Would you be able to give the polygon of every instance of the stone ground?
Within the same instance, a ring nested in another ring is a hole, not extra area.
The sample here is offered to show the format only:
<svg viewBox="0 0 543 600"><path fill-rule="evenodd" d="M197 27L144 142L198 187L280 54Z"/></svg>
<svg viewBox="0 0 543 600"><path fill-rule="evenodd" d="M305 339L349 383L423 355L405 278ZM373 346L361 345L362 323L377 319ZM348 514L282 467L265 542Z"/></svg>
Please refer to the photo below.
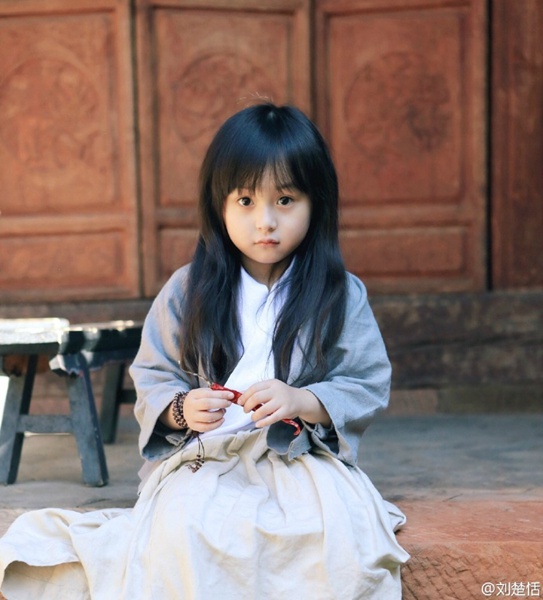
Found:
<svg viewBox="0 0 543 600"><path fill-rule="evenodd" d="M543 414L502 414L498 415L460 415L384 416L373 423L363 437L359 459L360 465L384 496L391 501L408 501L426 499L469 498L473 499L500 498L504 500L543 500ZM0 487L0 509L28 509L48 506L67 507L84 507L129 506L135 501L140 459L137 450L137 431L135 423L128 419L122 419L116 443L105 446L111 483L101 488L87 487L81 483L81 471L74 438L69 435L30 435L25 438L17 482L13 485Z"/></svg>
<svg viewBox="0 0 543 600"><path fill-rule="evenodd" d="M506 596L497 586L521 580L543 594L543 413L526 414L383 416L370 426L363 439L360 454L360 465L386 499L398 504L408 517L408 524L399 534L399 541L413 555L404 572L404 598L410 600L468 600L475 598ZM105 447L111 483L101 488L86 487L81 482L81 471L74 439L67 435L30 435L25 439L17 483L0 487L0 534L16 515L29 509L52 506L87 509L130 506L135 502L140 461L137 450L137 431L134 421L125 418L121 423L117 443ZM483 594L481 587L486 581L495 586L491 594Z"/></svg>

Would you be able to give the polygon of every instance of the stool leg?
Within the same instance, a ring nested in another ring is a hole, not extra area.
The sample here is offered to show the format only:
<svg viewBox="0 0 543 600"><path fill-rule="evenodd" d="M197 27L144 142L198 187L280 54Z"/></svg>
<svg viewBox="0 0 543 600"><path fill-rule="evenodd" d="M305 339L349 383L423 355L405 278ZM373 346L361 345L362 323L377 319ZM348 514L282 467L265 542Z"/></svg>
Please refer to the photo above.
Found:
<svg viewBox="0 0 543 600"><path fill-rule="evenodd" d="M16 482L24 438L24 432L18 432L19 419L20 415L28 414L36 371L38 356L30 355L28 361L27 370L24 377L10 376L5 400L3 416L0 431L0 484L11 484Z"/></svg>
<svg viewBox="0 0 543 600"><path fill-rule="evenodd" d="M102 436L104 443L115 443L118 418L120 406L120 395L122 391L125 369L125 363L111 363L105 366L105 379L103 388L102 401L100 416L100 421Z"/></svg>
<svg viewBox="0 0 543 600"><path fill-rule="evenodd" d="M78 376L67 376L67 383L73 429L79 452L82 465L83 480L86 485L99 487L108 484L108 472L95 403L89 373L86 365L82 365ZM83 364L85 358L81 357L81 361Z"/></svg>

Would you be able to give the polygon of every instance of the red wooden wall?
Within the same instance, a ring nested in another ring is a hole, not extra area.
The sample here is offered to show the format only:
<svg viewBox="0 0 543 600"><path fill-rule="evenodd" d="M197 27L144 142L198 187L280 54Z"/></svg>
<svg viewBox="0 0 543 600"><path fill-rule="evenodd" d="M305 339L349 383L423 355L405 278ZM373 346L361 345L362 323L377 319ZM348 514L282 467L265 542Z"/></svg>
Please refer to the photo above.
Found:
<svg viewBox="0 0 543 600"><path fill-rule="evenodd" d="M0 0L0 302L150 297L174 269L190 259L197 229L196 178L203 152L215 129L228 115L261 97L298 105L317 121L330 143L341 181L341 241L348 267L364 279L373 293L479 292L486 290L490 280L497 289L543 287L543 261L539 239L543 226L541 154L543 150L542 8L538 0L335 0Z"/></svg>
<svg viewBox="0 0 543 600"><path fill-rule="evenodd" d="M52 300L74 298L130 297L138 294L138 228L136 186L130 21L127 1L105 0L4 1L0 2L0 296L4 300Z"/></svg>
<svg viewBox="0 0 543 600"><path fill-rule="evenodd" d="M293 103L310 112L309 6L307 0L212 2L139 0L137 17L140 113L143 226L143 259L145 290L150 296L175 268L190 260L196 236L197 221L196 204L198 170L206 148L214 132L227 117L261 97L271 98L278 103Z"/></svg>
<svg viewBox="0 0 543 600"><path fill-rule="evenodd" d="M485 2L478 0L455 2L437 0L422 3L418 0L323 0L317 4L316 51L318 120L330 140L342 182L343 245L348 267L365 279L370 289L391 292L455 291L482 290L485 284L485 145L486 25Z"/></svg>
<svg viewBox="0 0 543 600"><path fill-rule="evenodd" d="M492 232L492 274L494 287L500 289L543 289L543 3L539 0L496 0L493 5L492 54L492 142L491 146L492 166L491 210Z"/></svg>

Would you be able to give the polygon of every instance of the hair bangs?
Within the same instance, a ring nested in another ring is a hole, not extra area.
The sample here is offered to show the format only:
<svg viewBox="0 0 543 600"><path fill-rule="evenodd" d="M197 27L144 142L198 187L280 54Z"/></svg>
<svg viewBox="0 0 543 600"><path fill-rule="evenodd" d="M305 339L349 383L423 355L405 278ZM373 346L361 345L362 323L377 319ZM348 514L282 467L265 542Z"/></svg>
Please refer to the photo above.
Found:
<svg viewBox="0 0 543 600"><path fill-rule="evenodd" d="M297 145L294 140L289 139L288 132L282 131L267 132L255 128L248 131L244 137L236 136L229 140L228 148L222 155L215 158L215 163L212 175L211 190L214 202L221 205L229 194L236 189L246 189L252 193L260 187L265 176L270 175L278 189L297 189L305 193L309 193L309 182L300 162L299 148L292 147Z"/></svg>

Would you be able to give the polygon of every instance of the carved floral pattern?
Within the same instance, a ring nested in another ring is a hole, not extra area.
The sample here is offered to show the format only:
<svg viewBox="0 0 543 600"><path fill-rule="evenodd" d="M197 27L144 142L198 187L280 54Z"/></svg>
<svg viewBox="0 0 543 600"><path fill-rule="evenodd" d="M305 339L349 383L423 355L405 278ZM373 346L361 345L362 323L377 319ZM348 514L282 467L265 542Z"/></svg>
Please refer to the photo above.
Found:
<svg viewBox="0 0 543 600"><path fill-rule="evenodd" d="M97 92L85 74L71 63L53 58L31 58L21 63L0 82L0 139L13 157L25 166L35 170L65 169L78 162L93 163L95 159L96 145L99 135L97 120L99 100Z"/></svg>
<svg viewBox="0 0 543 600"><path fill-rule="evenodd" d="M216 130L227 117L259 98L273 99L274 95L274 88L265 72L245 57L230 53L214 53L200 57L191 63L173 83L174 120L178 134L186 144L199 148L202 144L207 145L210 134Z"/></svg>
<svg viewBox="0 0 543 600"><path fill-rule="evenodd" d="M445 75L429 67L427 58L412 52L394 52L382 56L358 69L345 97L344 111L349 135L356 146L375 164L383 166L393 160L418 153L433 152L440 148L449 137L452 117L451 95Z"/></svg>

